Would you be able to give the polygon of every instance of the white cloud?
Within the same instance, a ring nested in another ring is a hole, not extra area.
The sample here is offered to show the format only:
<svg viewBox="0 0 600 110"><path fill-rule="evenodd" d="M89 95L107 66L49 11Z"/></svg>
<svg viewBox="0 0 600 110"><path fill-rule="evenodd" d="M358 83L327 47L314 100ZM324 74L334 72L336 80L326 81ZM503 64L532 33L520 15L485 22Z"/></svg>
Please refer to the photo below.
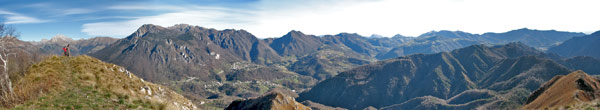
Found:
<svg viewBox="0 0 600 110"><path fill-rule="evenodd" d="M89 9L84 7L82 8L68 8L67 6L59 5L52 3L46 2L42 2L40 3L35 3L27 5L24 5L24 7L42 10L47 12L48 13L52 13L50 14L55 16L53 17L60 16L74 15L81 14L85 14L95 12L99 10ZM87 7L89 7L88 5Z"/></svg>
<svg viewBox="0 0 600 110"><path fill-rule="evenodd" d="M17 13L1 10L0 11L0 15L4 15L6 21L3 22L6 24L19 24L32 23L36 23L49 22L46 20L42 20L32 17L27 16Z"/></svg>
<svg viewBox="0 0 600 110"><path fill-rule="evenodd" d="M183 4L183 5L158 5L138 4L131 4L129 5L117 5L108 7L107 9L116 10L140 10L149 11L147 10L154 11L183 11L202 10L206 10L223 11L239 13L241 12L246 13L251 13L254 11L251 11L240 9L222 7L210 6L187 5Z"/></svg>
<svg viewBox="0 0 600 110"><path fill-rule="evenodd" d="M98 17L94 16L92 17L85 17L75 20L78 21L93 20L98 20L113 19L134 19L143 18L141 17L125 16L102 16Z"/></svg>
<svg viewBox="0 0 600 110"><path fill-rule="evenodd" d="M170 13L162 14L154 16L150 16L142 17L132 20L121 21L115 22L101 22L84 24L82 32L95 36L124 36L128 35L132 33L140 26L144 24L154 24L164 26L171 26L171 25L184 23L193 25L197 25L209 28L225 29L229 28L238 27L243 27L247 25L251 25L252 21L252 16L245 14L241 13L237 14L231 14L231 12L227 12L218 10L195 10L191 11L185 11ZM240 19L236 18L247 18L250 20Z"/></svg>
<svg viewBox="0 0 600 110"><path fill-rule="evenodd" d="M39 8L45 8L53 6L53 4L45 2L46 3L37 3L26 5L24 7Z"/></svg>
<svg viewBox="0 0 600 110"><path fill-rule="evenodd" d="M101 22L85 24L82 31L91 35L105 35L110 32L112 36L125 36L130 34L143 24L155 24L166 26L183 23L218 29L234 28L247 30L258 37L280 37L292 29L301 31L305 33L318 35L327 34L335 34L341 32L354 32L364 35L379 34L385 36L392 36L396 34L415 36L433 30L458 30L475 33L494 32L502 32L525 27L533 29L552 29L565 31L590 32L600 29L600 16L595 15L600 8L596 6L600 1L584 0L561 1L555 0L504 0L500 1L492 0L416 0L344 1L331 0L313 1L296 0L292 1L267 0L248 5L252 7L245 10L232 7L167 6L115 6L110 8L116 10L170 10L174 12L160 14L155 16L142 17L132 20L109 22Z"/></svg>
<svg viewBox="0 0 600 110"><path fill-rule="evenodd" d="M138 5L119 5L108 7L108 9L119 10L160 10L182 10L186 9L186 8L179 6L172 6L158 5L154 5L150 6L141 4L136 4Z"/></svg>
<svg viewBox="0 0 600 110"><path fill-rule="evenodd" d="M94 10L88 9L76 8L72 8L70 9L65 9L60 11L60 14L63 16L69 15L84 14L95 12Z"/></svg>

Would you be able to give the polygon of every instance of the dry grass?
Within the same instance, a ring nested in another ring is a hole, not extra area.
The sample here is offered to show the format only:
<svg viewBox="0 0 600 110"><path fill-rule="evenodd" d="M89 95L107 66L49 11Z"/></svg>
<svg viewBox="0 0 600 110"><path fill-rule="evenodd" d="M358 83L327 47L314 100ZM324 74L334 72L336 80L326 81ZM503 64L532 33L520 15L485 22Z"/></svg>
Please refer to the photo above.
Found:
<svg viewBox="0 0 600 110"><path fill-rule="evenodd" d="M100 60L88 56L66 57L53 56L36 64L32 65L28 71L15 85L15 97L10 101L2 105L5 107L19 109L33 109L44 108L67 109L87 108L94 109L104 109L108 108L115 109L170 109L195 108L191 102L180 95L162 86L146 82L132 74L128 75L129 72L124 68L113 64L101 62Z"/></svg>
<svg viewBox="0 0 600 110"><path fill-rule="evenodd" d="M535 93L540 93L534 100L527 104L522 107L525 109L531 109L552 108L564 106L582 102L589 102L596 99L596 97L600 96L597 91L600 90L600 83L597 79L592 77L588 75L582 71L576 71L564 76L558 76L549 81L545 84Z"/></svg>
<svg viewBox="0 0 600 110"><path fill-rule="evenodd" d="M58 79L62 79L66 77L64 74L59 74L60 70L65 69L63 64L58 62L57 63L58 57L51 57L46 60L39 63L31 66L32 69L29 69L27 73L37 73L35 74L27 74L21 78L14 86L14 91L15 93L13 97L10 101L3 103L3 107L12 107L17 104L23 103L23 102L28 100L37 98L41 94L48 93L54 91L59 91L65 87L60 86L62 85L63 81Z"/></svg>

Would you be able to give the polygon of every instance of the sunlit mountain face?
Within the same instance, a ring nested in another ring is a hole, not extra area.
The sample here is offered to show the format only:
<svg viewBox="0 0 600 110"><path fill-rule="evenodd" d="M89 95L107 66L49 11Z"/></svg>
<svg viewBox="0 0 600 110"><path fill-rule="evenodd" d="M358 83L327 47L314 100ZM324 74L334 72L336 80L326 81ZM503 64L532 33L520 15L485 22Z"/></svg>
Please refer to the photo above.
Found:
<svg viewBox="0 0 600 110"><path fill-rule="evenodd" d="M455 1L451 0L413 1L380 0L374 1L330 1L308 0L299 1L249 0L228 0L224 1L204 0L153 1L147 0L121 1L47 1L30 0L26 1L0 1L0 109L156 109L179 110L210 110L214 109L243 110L269 109L274 110L346 110L376 109L393 110L435 109L450 110L483 109L598 109L598 76L600 72L600 53L594 48L600 46L599 17L591 14L600 9L597 1L515 1Z"/></svg>

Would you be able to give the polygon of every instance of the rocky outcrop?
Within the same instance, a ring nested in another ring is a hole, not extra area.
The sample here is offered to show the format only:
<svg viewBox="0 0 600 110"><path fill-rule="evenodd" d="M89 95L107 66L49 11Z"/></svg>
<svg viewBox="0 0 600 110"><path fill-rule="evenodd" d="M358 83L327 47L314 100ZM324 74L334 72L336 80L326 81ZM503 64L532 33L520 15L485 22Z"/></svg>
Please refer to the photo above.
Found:
<svg viewBox="0 0 600 110"><path fill-rule="evenodd" d="M275 92L269 92L262 96L255 98L244 100L237 100L232 102L225 110L310 110L312 109L300 103L296 102L294 98L290 96L284 95L283 93Z"/></svg>

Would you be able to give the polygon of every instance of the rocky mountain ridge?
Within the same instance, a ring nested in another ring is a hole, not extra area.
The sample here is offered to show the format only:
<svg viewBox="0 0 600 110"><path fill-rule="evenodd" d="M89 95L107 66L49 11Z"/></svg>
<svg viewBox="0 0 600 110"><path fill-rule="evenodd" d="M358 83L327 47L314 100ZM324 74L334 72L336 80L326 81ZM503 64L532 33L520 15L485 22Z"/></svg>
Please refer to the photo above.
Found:
<svg viewBox="0 0 600 110"><path fill-rule="evenodd" d="M278 92L269 92L262 96L250 99L244 100L237 100L232 102L225 110L312 110L312 109L300 103L295 101L294 97L289 96Z"/></svg>
<svg viewBox="0 0 600 110"><path fill-rule="evenodd" d="M589 75L584 72L579 70L568 74L569 75L562 75L556 76L547 82L545 83L528 97L527 101L523 107L523 109L536 109L553 108L560 107L577 103L589 102L597 99L600 95L600 80Z"/></svg>

